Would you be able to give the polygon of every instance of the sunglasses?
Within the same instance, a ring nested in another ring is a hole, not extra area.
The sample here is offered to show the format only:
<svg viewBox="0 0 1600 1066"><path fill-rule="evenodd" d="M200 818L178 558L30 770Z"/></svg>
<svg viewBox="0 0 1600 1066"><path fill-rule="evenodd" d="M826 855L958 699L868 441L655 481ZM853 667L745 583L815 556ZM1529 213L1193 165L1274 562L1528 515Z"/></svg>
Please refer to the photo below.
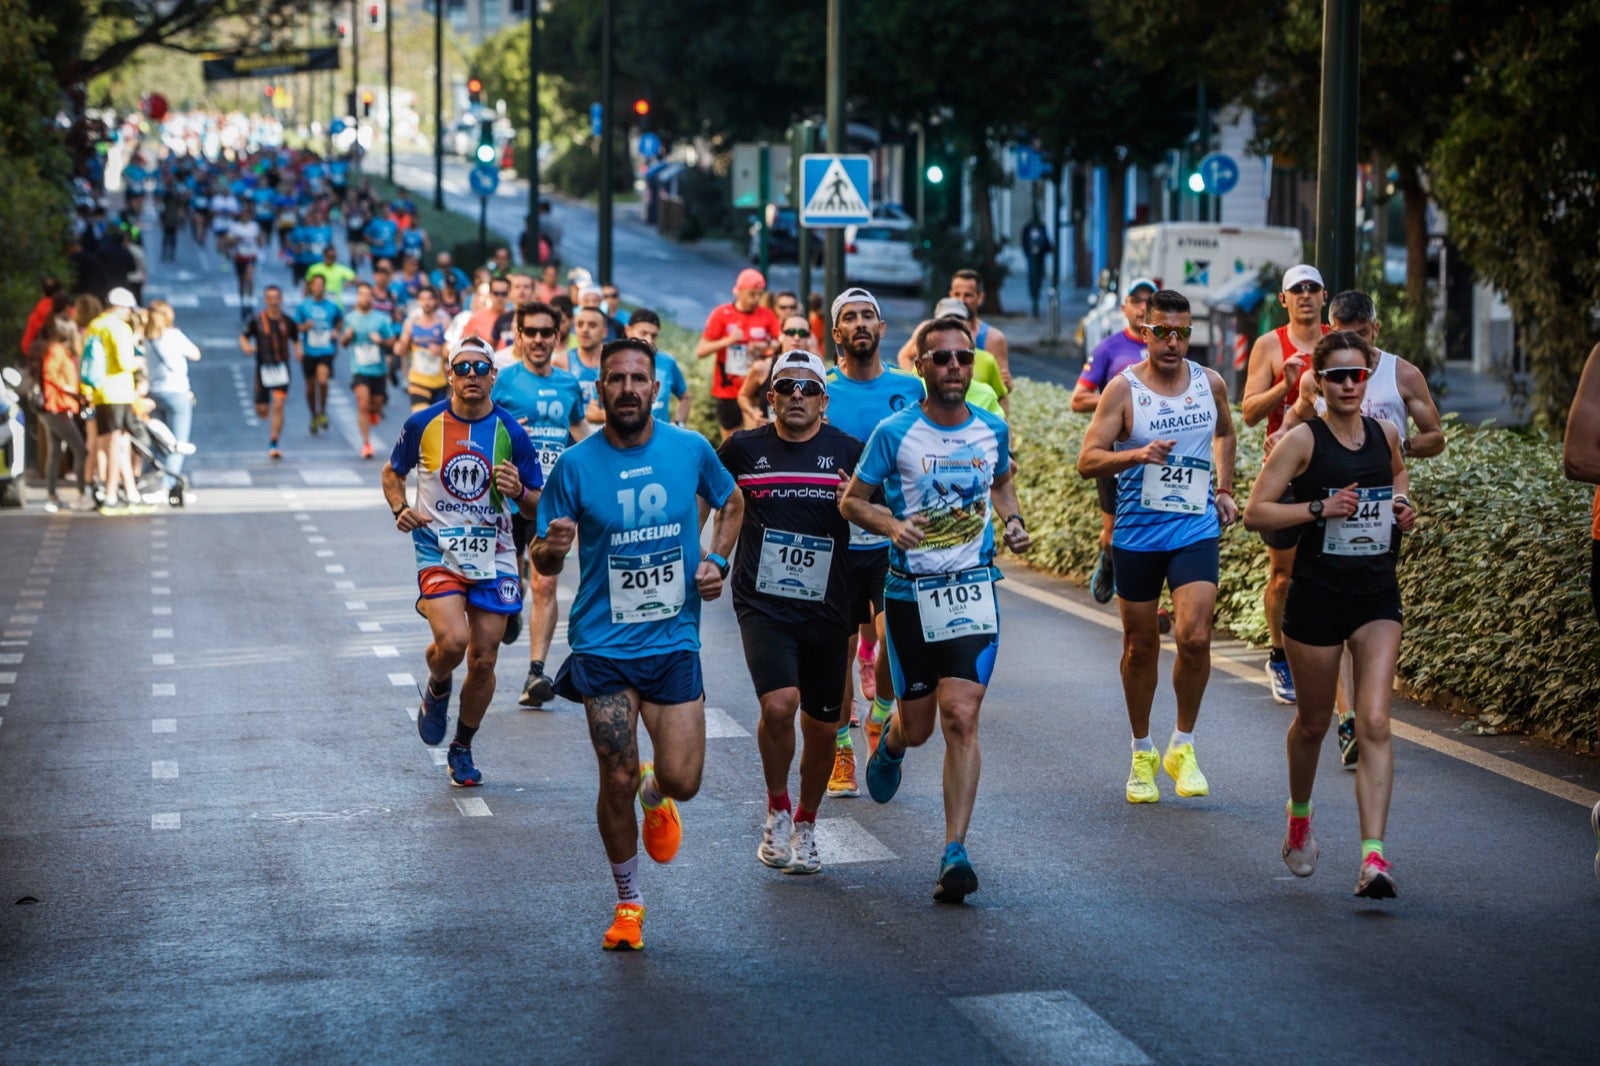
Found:
<svg viewBox="0 0 1600 1066"><path fill-rule="evenodd" d="M1319 380L1328 381L1340 384L1359 384L1365 382L1370 375L1370 370L1365 367L1340 367L1316 371L1316 375Z"/></svg>
<svg viewBox="0 0 1600 1066"><path fill-rule="evenodd" d="M798 392L803 396L809 398L814 398L823 394L824 390L822 383L812 380L790 379L776 379L772 384L773 391L782 396L791 396Z"/></svg>
<svg viewBox="0 0 1600 1066"><path fill-rule="evenodd" d="M792 329L783 329L783 335L795 337L805 337L810 335L810 330L807 328L796 328Z"/></svg>
<svg viewBox="0 0 1600 1066"><path fill-rule="evenodd" d="M491 293L492 296L501 298L508 297L510 293L509 289L501 290L493 290L492 288Z"/></svg>
<svg viewBox="0 0 1600 1066"><path fill-rule="evenodd" d="M1153 326L1147 324L1142 327L1149 331L1158 342L1165 342L1172 338L1187 340L1191 337L1193 326L1170 327L1161 325Z"/></svg>
<svg viewBox="0 0 1600 1066"><path fill-rule="evenodd" d="M452 374L458 377L486 377L493 373L495 368L492 362L484 360L477 361L452 363L450 367Z"/></svg>
<svg viewBox="0 0 1600 1066"><path fill-rule="evenodd" d="M557 328L553 327L522 327L519 332L526 337L550 338L556 336L558 332Z"/></svg>
<svg viewBox="0 0 1600 1066"><path fill-rule="evenodd" d="M1297 284L1286 291L1292 294L1302 295L1307 294L1312 294L1323 290L1324 287L1314 282L1306 281Z"/></svg>
<svg viewBox="0 0 1600 1066"><path fill-rule="evenodd" d="M948 366L953 358L960 366L972 366L975 360L975 351L971 349L940 349L926 353L928 359L936 366Z"/></svg>

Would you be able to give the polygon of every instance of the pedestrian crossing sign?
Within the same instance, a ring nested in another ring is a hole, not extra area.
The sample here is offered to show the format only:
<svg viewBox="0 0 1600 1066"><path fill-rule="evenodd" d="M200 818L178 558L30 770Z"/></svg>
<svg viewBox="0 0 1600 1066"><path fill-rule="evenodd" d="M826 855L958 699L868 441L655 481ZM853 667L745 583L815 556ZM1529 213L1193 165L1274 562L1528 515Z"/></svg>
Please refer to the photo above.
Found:
<svg viewBox="0 0 1600 1066"><path fill-rule="evenodd" d="M871 158L865 155L837 155L816 154L801 156L802 190L800 220L802 225L815 228L839 227L870 222Z"/></svg>

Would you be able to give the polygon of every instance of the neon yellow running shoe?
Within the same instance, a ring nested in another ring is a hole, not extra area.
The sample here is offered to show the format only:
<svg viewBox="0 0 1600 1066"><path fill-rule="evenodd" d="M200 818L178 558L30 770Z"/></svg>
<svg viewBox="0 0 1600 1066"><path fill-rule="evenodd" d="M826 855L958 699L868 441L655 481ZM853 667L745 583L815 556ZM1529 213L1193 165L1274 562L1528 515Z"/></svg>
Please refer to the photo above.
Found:
<svg viewBox="0 0 1600 1066"><path fill-rule="evenodd" d="M1159 757L1154 750L1133 752L1131 770L1126 786L1126 797L1129 803L1159 803L1160 796L1156 783L1156 776L1159 765Z"/></svg>
<svg viewBox="0 0 1600 1066"><path fill-rule="evenodd" d="M1181 797L1199 797L1209 795L1209 784L1197 764L1192 742L1168 746L1162 764L1167 773L1176 783L1176 792Z"/></svg>

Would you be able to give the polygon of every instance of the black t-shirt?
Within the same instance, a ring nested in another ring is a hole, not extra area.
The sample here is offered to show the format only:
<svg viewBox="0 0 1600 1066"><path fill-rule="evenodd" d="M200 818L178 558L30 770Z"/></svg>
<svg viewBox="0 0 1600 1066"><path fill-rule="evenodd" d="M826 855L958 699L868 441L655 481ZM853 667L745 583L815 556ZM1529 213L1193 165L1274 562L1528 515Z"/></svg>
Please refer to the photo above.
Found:
<svg viewBox="0 0 1600 1066"><path fill-rule="evenodd" d="M866 446L858 439L824 422L812 438L803 442L785 442L771 425L735 433L720 447L719 456L743 493L745 511L731 575L733 604L740 618L755 612L782 623L831 625L848 629L849 592L846 581L849 528L838 508L838 490L855 469Z"/></svg>
<svg viewBox="0 0 1600 1066"><path fill-rule="evenodd" d="M286 314L280 316L275 322L269 319L264 311L250 316L241 333L255 346L257 362L272 363L288 362L291 354L291 343L298 335L298 324Z"/></svg>

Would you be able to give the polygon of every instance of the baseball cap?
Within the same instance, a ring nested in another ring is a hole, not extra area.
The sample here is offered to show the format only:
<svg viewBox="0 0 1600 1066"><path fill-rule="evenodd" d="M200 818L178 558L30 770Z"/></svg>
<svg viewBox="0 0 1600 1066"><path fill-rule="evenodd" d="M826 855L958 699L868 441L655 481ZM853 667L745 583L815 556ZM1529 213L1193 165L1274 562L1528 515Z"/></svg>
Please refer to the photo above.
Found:
<svg viewBox="0 0 1600 1066"><path fill-rule="evenodd" d="M471 334L461 337L451 348L449 358L452 362L458 355L467 354L479 355L485 358L492 358L494 351L493 346L487 341L475 334Z"/></svg>
<svg viewBox="0 0 1600 1066"><path fill-rule="evenodd" d="M869 303L881 319L881 310L875 296L866 289L858 287L852 287L841 292L834 300L830 309L831 318L836 326L840 312L846 304L859 302Z"/></svg>
<svg viewBox="0 0 1600 1066"><path fill-rule="evenodd" d="M1142 277L1133 280L1128 289L1129 296L1140 288L1148 288L1152 293L1159 291L1160 287L1156 282L1148 278Z"/></svg>
<svg viewBox="0 0 1600 1066"><path fill-rule="evenodd" d="M113 307L119 307L132 309L137 307L137 303L131 291L123 287L115 287L108 293L107 303Z"/></svg>
<svg viewBox="0 0 1600 1066"><path fill-rule="evenodd" d="M778 356L773 365L772 378L775 382L780 376L795 376L799 373L810 372L826 389L827 381L827 371L825 365L817 355L802 349L793 349Z"/></svg>
<svg viewBox="0 0 1600 1066"><path fill-rule="evenodd" d="M1310 281L1321 287L1326 287L1320 272L1313 266L1308 264L1300 264L1290 268L1284 273L1281 286L1281 290L1286 292L1302 282Z"/></svg>
<svg viewBox="0 0 1600 1066"><path fill-rule="evenodd" d="M601 288L591 282L582 282L579 287L578 298L580 302L586 297L590 296L603 297L603 292Z"/></svg>
<svg viewBox="0 0 1600 1066"><path fill-rule="evenodd" d="M587 269L580 267L575 267L568 271L567 278L569 282L586 283L592 282L592 275Z"/></svg>
<svg viewBox="0 0 1600 1066"><path fill-rule="evenodd" d="M933 318L953 317L965 320L970 318L969 312L964 302L958 298L952 297L940 298L934 306L933 313Z"/></svg>
<svg viewBox="0 0 1600 1066"><path fill-rule="evenodd" d="M753 268L746 268L739 273L734 286L735 290L748 289L764 290L767 285L766 279L760 271Z"/></svg>

